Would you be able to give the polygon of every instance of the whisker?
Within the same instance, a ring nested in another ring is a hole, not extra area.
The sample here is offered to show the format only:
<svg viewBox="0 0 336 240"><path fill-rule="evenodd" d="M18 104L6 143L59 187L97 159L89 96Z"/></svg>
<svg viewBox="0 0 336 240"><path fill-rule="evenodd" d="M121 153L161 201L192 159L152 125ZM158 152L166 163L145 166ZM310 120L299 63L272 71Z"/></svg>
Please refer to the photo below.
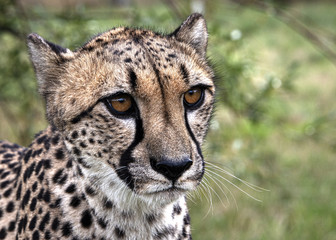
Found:
<svg viewBox="0 0 336 240"><path fill-rule="evenodd" d="M230 205L230 201L226 193L222 187L222 186L219 185L214 177L210 176L212 175L208 173L208 172L204 173L206 174L206 176L210 178L216 185L221 191L223 193L228 204ZM218 194L216 194L222 203L225 208L227 206L223 203L222 198L219 197ZM226 188L228 190L226 186L224 185Z"/></svg>
<svg viewBox="0 0 336 240"><path fill-rule="evenodd" d="M218 176L214 175L216 176L212 176L212 177L214 180L214 182L218 182L227 190L234 201L236 209L238 210L238 205L234 195L230 189L219 179L218 180ZM230 204L229 198L227 196L228 202ZM210 175L212 175L208 172L206 173ZM211 171L208 169L207 169L207 171ZM224 190L223 190L225 195L226 195Z"/></svg>
<svg viewBox="0 0 336 240"><path fill-rule="evenodd" d="M206 189L206 185L204 181L202 181L199 189L200 189L201 194L204 195L208 203L210 203L210 200L207 194L205 193ZM202 199L202 198L203 197L199 198Z"/></svg>
<svg viewBox="0 0 336 240"><path fill-rule="evenodd" d="M203 182L202 181L198 187L194 192L197 196L197 198L201 200L202 202L203 200L202 196L203 194L202 190L203 191L202 189L203 187Z"/></svg>
<svg viewBox="0 0 336 240"><path fill-rule="evenodd" d="M208 163L208 167L212 167L212 169L220 171L234 178L255 191L260 192L265 191L269 191L269 190L262 188L246 181L238 177L226 170L218 166L213 163L209 162L206 162L207 165Z"/></svg>
<svg viewBox="0 0 336 240"><path fill-rule="evenodd" d="M210 188L221 202L224 207L226 207L226 206L223 201L222 199L214 189L215 188L211 187L211 185L209 181L206 177L209 177L210 179L211 180L219 187L224 194L225 197L229 204L229 199L228 199L226 194L221 187L214 179L212 176L207 174L206 176L205 174L205 179L207 180L207 184L208 184Z"/></svg>
<svg viewBox="0 0 336 240"><path fill-rule="evenodd" d="M220 175L216 172L210 169L207 169L210 173L215 175L223 180L227 182L231 185L235 187L235 188L239 190L246 195L255 200L259 202L260 202L262 201L254 197L250 194L235 184L230 181L224 177Z"/></svg>
<svg viewBox="0 0 336 240"><path fill-rule="evenodd" d="M214 210L213 204L211 190L210 192L211 185L210 187L208 181L205 177L204 179L204 183L206 187L208 194L209 194L210 204L209 208L203 219L207 217L209 215L210 211L211 211L213 215L213 208ZM212 190L215 192L213 189Z"/></svg>
<svg viewBox="0 0 336 240"><path fill-rule="evenodd" d="M186 196L188 200L189 200L194 204L196 204L195 200L195 196L194 196L193 192L187 192Z"/></svg>

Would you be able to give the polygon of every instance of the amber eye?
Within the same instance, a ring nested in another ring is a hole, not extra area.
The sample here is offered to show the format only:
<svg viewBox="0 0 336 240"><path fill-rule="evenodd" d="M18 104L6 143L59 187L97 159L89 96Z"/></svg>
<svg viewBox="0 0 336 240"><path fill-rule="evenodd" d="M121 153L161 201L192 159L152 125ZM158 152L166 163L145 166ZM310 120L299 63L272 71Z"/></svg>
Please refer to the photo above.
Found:
<svg viewBox="0 0 336 240"><path fill-rule="evenodd" d="M184 95L184 102L188 107L192 107L198 105L203 100L204 90L200 87L194 87L187 91Z"/></svg>
<svg viewBox="0 0 336 240"><path fill-rule="evenodd" d="M124 93L118 93L114 95L103 99L103 101L107 107L110 112L114 115L118 117L122 117L123 118L128 117L134 114L136 109L133 98L129 95Z"/></svg>
<svg viewBox="0 0 336 240"><path fill-rule="evenodd" d="M118 112L126 112L130 109L132 105L132 101L130 96L126 94L120 94L116 96L110 98L109 101L114 110L115 110Z"/></svg>

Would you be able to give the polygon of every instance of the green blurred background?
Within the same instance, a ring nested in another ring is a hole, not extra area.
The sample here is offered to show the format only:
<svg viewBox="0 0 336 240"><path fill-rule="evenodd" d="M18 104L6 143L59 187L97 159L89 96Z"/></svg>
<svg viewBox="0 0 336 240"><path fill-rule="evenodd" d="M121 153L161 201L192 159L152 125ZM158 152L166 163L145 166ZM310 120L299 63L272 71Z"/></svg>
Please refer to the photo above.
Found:
<svg viewBox="0 0 336 240"><path fill-rule="evenodd" d="M37 0L0 0L0 138L28 146L36 133L46 127L43 103L36 90L36 82L25 45L25 36L30 32L36 32L51 41L74 50L93 35L113 27L122 25L146 27L166 33L172 31L193 11L202 11L207 19L210 38L208 55L216 69L218 90L216 110L204 148L208 169L203 186L190 196L189 206L191 210L193 239L315 239L332 240L336 239L336 65L336 4L332 1L265 1L241 0L237 1L165 0L160 1L142 0L115 1ZM264 189L254 188L250 183Z"/></svg>

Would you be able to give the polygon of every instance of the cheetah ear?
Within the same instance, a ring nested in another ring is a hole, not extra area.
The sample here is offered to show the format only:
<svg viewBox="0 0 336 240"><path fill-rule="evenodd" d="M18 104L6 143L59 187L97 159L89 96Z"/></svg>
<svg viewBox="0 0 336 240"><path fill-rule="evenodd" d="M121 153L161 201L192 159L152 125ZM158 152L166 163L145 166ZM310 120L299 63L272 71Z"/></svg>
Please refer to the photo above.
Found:
<svg viewBox="0 0 336 240"><path fill-rule="evenodd" d="M176 38L178 40L186 43L192 46L202 57L206 57L206 52L208 36L206 22L204 18L201 14L197 13L194 13L188 17L171 35L172 36Z"/></svg>
<svg viewBox="0 0 336 240"><path fill-rule="evenodd" d="M61 119L60 115L61 115L60 111L54 105L58 90L62 84L62 77L64 70L64 64L74 58L74 53L69 50L52 43L45 40L40 36L34 33L33 33L28 36L27 41L28 49L29 47L30 58L34 67L36 75L38 82L38 88L40 93L44 99L46 104L46 112L47 118L50 124L57 127L61 126L59 119Z"/></svg>
<svg viewBox="0 0 336 240"><path fill-rule="evenodd" d="M74 54L68 49L66 49L43 39L42 37L34 33L30 33L27 38L27 44L29 49L30 57L34 67L39 86L40 93L44 96L47 90L48 92L51 86L57 86L57 80L60 74L62 64L67 61L73 58Z"/></svg>

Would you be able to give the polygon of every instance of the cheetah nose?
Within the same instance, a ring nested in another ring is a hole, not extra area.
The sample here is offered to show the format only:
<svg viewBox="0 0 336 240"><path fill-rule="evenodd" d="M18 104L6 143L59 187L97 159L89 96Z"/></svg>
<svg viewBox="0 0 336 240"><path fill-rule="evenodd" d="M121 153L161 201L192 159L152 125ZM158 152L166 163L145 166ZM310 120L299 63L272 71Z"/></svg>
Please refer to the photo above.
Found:
<svg viewBox="0 0 336 240"><path fill-rule="evenodd" d="M166 177L168 179L174 182L187 170L191 167L193 161L189 158L183 158L182 160L178 160L162 159L159 161L153 158L150 158L150 163L152 167L156 172L160 173Z"/></svg>

